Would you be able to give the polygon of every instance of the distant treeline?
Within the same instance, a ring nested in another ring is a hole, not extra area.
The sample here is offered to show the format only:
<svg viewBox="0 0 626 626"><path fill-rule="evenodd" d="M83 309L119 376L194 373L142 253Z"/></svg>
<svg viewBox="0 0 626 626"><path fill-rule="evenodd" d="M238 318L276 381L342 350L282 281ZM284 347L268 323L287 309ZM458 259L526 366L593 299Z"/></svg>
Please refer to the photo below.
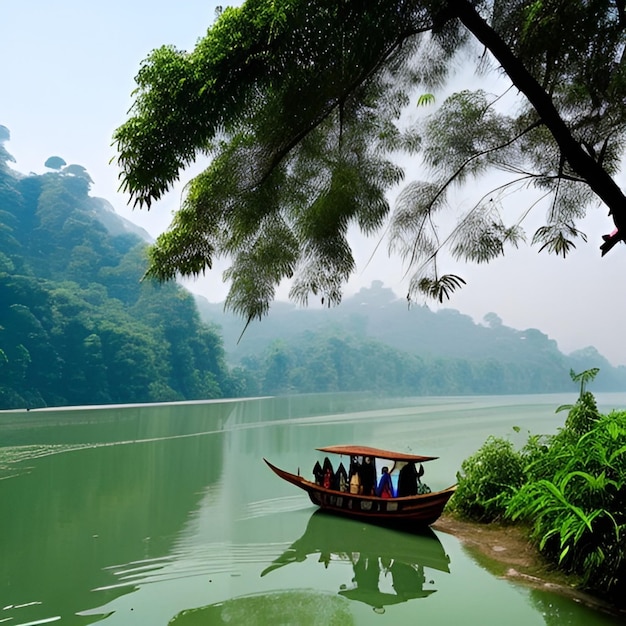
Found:
<svg viewBox="0 0 626 626"><path fill-rule="evenodd" d="M335 309L303 311L278 302L265 320L251 325L239 342L243 321L224 313L222 305L199 301L202 319L195 299L176 283L161 285L142 280L146 267L146 234L116 214L108 201L90 196L91 178L80 165L68 165L59 157L48 158L46 174L21 175L7 165L13 159L3 146L9 131L0 125L0 409L49 406L169 401L262 395L340 391L365 391L416 395L532 393L568 390L569 369L601 368L595 389L626 390L626 368L614 368L592 348L567 358L558 351L555 343L537 330L517 331L502 326L494 314L488 326L479 326L457 312L434 313L421 306L410 311L378 282Z"/></svg>
<svg viewBox="0 0 626 626"><path fill-rule="evenodd" d="M302 309L286 303L275 303L266 319L251 324L241 338L243 321L223 311L223 305L197 298L202 317L221 326L226 353L231 363L241 365L252 374L259 393L370 390L381 392L438 395L461 394L494 394L570 392L570 373L598 366L600 373L594 384L598 391L626 391L626 366L614 367L591 346L567 355L560 353L556 342L537 329L518 330L505 326L495 313L486 314L484 324L477 324L468 316L451 309L434 312L424 305L411 307L377 280L371 286L344 300L339 307Z"/></svg>
<svg viewBox="0 0 626 626"><path fill-rule="evenodd" d="M327 335L321 332L307 333L290 342L276 341L260 356L243 357L242 364L256 383L258 394L281 394L292 393L370 390L381 394L418 395L444 395L542 393L568 391L568 362L563 358L560 363L539 362L502 362L495 359L476 359L422 357L397 350L377 341L348 335Z"/></svg>

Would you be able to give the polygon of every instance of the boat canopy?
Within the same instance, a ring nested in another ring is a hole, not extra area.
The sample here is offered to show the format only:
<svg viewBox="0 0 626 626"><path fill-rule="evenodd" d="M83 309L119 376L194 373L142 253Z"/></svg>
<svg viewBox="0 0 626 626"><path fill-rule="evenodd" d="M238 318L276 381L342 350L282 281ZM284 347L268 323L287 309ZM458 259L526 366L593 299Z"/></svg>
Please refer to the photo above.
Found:
<svg viewBox="0 0 626 626"><path fill-rule="evenodd" d="M439 457L418 455L407 453L390 451L366 446L344 445L334 445L330 446L317 448L318 451L329 453L350 456L367 456L395 461L415 462L422 463L428 461L437 459Z"/></svg>

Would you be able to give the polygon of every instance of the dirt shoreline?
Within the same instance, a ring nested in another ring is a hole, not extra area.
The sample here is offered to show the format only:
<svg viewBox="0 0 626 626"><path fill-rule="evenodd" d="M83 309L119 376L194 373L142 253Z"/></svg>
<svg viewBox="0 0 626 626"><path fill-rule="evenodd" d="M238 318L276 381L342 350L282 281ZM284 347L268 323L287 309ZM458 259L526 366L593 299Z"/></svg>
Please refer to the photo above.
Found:
<svg viewBox="0 0 626 626"><path fill-rule="evenodd" d="M524 529L514 526L506 526L494 523L482 524L463 521L449 515L443 515L432 527L438 531L453 535L465 546L467 550L494 574L527 586L560 594L600 611L622 618L626 617L626 612L621 610L577 589L577 580L558 571L548 564L529 541Z"/></svg>

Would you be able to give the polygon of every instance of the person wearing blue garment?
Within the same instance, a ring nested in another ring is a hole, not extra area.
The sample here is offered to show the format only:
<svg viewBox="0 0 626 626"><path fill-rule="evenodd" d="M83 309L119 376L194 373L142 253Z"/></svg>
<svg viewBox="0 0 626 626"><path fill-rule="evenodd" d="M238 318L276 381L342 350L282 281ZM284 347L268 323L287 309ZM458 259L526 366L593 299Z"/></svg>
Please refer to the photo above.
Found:
<svg viewBox="0 0 626 626"><path fill-rule="evenodd" d="M388 466L384 466L381 471L382 471L380 480L378 484L377 493L378 496L384 498L394 498L392 480L388 470Z"/></svg>

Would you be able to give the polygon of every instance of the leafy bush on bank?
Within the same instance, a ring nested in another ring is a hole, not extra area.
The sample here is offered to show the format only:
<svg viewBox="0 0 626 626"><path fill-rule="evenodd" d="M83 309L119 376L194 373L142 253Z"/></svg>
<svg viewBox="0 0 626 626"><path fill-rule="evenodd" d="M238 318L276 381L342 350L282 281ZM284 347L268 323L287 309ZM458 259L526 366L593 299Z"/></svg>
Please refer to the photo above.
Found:
<svg viewBox="0 0 626 626"><path fill-rule="evenodd" d="M543 554L561 570L578 575L584 588L619 605L626 604L622 592L626 579L626 411L614 411L607 415L599 414L593 395L584 387L597 373L597 368L578 374L571 373L573 380L581 384L579 399L573 406L561 407L557 410L568 409L568 415L563 428L553 436L530 436L525 446L517 452L508 440L490 437L476 454L464 461L458 478L459 486L451 504L453 511L466 518L482 522L499 520L526 524L530 529L530 536Z"/></svg>

